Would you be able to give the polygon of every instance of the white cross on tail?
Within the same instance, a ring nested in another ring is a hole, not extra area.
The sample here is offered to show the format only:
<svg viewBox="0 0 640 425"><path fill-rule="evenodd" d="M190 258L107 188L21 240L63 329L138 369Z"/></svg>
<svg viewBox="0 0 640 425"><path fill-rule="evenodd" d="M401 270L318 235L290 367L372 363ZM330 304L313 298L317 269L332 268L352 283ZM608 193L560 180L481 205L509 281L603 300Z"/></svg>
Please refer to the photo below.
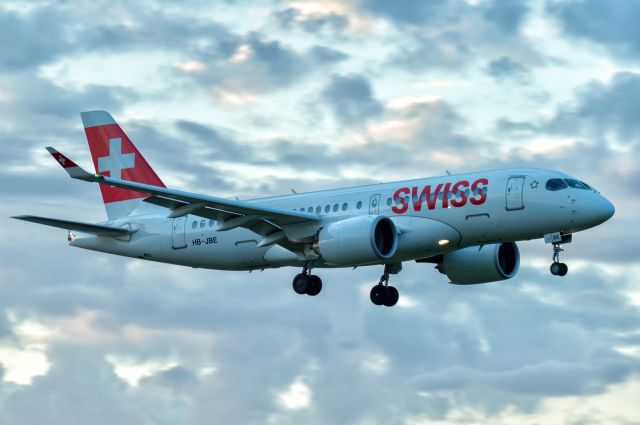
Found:
<svg viewBox="0 0 640 425"><path fill-rule="evenodd" d="M123 154L121 146L122 142L122 138L113 138L109 140L109 156L98 158L98 172L110 171L110 178L121 179L121 173L122 169L135 168L135 154L133 153Z"/></svg>

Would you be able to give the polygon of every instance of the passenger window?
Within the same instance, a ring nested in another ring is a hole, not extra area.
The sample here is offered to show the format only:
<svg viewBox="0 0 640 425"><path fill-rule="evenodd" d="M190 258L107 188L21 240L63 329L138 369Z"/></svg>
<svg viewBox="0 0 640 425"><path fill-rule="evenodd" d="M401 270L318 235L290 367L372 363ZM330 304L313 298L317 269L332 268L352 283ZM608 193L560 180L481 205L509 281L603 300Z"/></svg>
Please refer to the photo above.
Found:
<svg viewBox="0 0 640 425"><path fill-rule="evenodd" d="M308 213L312 213L313 211L313 207L308 207L307 211Z"/></svg>
<svg viewBox="0 0 640 425"><path fill-rule="evenodd" d="M392 198L390 197L388 197L386 202L387 204L387 206L391 206L392 202Z"/></svg>
<svg viewBox="0 0 640 425"><path fill-rule="evenodd" d="M206 219L205 221L204 219L200 221L200 228L204 228L206 223Z"/></svg>
<svg viewBox="0 0 640 425"><path fill-rule="evenodd" d="M321 206L317 206L316 209L316 214L320 215L318 214L320 214L322 210Z"/></svg>
<svg viewBox="0 0 640 425"><path fill-rule="evenodd" d="M329 213L330 211L330 205L326 205L325 208L325 213Z"/></svg>
<svg viewBox="0 0 640 425"><path fill-rule="evenodd" d="M339 208L339 206L336 202L336 204L334 204L333 209L334 212L337 212Z"/></svg>
<svg viewBox="0 0 640 425"><path fill-rule="evenodd" d="M342 211L346 211L348 207L348 204L347 203L343 203L342 207Z"/></svg>
<svg viewBox="0 0 640 425"><path fill-rule="evenodd" d="M209 227L213 227L215 223L215 220L211 219L209 221Z"/></svg>
<svg viewBox="0 0 640 425"><path fill-rule="evenodd" d="M546 186L545 186L547 190L552 191L556 191L564 189L568 187L564 180L558 178L554 178L547 181Z"/></svg>
<svg viewBox="0 0 640 425"><path fill-rule="evenodd" d="M192 229L196 229L197 227L197 221L193 221L192 225Z"/></svg>
<svg viewBox="0 0 640 425"><path fill-rule="evenodd" d="M362 201L358 201L356 207L359 211L362 207Z"/></svg>
<svg viewBox="0 0 640 425"><path fill-rule="evenodd" d="M572 179L565 179L566 183L570 186L568 187L586 190L590 190L589 186L579 181Z"/></svg>

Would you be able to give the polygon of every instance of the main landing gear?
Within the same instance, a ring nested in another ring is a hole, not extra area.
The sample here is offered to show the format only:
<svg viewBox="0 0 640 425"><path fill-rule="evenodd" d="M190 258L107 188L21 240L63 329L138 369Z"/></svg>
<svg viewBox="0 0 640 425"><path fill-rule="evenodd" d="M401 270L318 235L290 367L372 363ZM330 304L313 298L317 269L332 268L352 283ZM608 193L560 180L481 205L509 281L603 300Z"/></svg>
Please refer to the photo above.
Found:
<svg viewBox="0 0 640 425"><path fill-rule="evenodd" d="M566 234L554 233L556 234L545 235L545 242L552 243L553 247L553 262L550 267L550 271L552 275L557 276L565 276L568 272L568 266L564 263L560 262L560 253L564 251L562 248L562 244L566 243L570 243L572 240L572 234Z"/></svg>
<svg viewBox="0 0 640 425"><path fill-rule="evenodd" d="M310 275L311 270L306 263L302 272L294 277L292 284L293 288L296 293L301 295L305 294L311 296L316 296L321 292L322 288L322 280L316 275Z"/></svg>
<svg viewBox="0 0 640 425"><path fill-rule="evenodd" d="M384 272L378 284L371 289L370 296L371 301L376 305L383 305L390 307L395 306L399 299L399 291L394 287L388 285L389 281L389 274L397 274L401 269L401 264L396 265L392 264L385 264Z"/></svg>

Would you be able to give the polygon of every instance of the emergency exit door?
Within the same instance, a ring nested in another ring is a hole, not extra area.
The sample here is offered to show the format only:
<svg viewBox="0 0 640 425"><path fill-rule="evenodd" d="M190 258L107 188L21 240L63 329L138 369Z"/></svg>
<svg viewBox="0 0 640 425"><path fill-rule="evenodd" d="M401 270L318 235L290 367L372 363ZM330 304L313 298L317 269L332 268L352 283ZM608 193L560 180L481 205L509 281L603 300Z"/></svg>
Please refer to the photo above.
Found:
<svg viewBox="0 0 640 425"><path fill-rule="evenodd" d="M515 176L509 178L507 183L506 192L506 210L520 210L524 209L523 196L523 189L525 178L524 176Z"/></svg>
<svg viewBox="0 0 640 425"><path fill-rule="evenodd" d="M185 216L174 218L172 224L172 248L177 249L186 248L185 229L187 218L186 214Z"/></svg>

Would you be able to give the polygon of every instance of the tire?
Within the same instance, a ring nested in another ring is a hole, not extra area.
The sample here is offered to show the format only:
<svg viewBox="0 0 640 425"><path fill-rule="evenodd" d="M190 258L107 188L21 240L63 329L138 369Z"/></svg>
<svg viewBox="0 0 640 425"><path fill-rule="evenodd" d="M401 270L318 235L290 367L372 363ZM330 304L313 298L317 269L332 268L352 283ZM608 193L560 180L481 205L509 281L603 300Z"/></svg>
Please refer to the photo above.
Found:
<svg viewBox="0 0 640 425"><path fill-rule="evenodd" d="M398 290L394 287L390 285L387 289L386 294L384 301L384 305L388 307L393 307L398 302L399 298L399 294Z"/></svg>
<svg viewBox="0 0 640 425"><path fill-rule="evenodd" d="M559 276L565 276L568 272L568 266L564 263L560 263L560 269L558 273Z"/></svg>
<svg viewBox="0 0 640 425"><path fill-rule="evenodd" d="M550 269L551 274L555 276L559 275L560 271L561 271L561 267L560 264L562 263L555 262L551 264Z"/></svg>
<svg viewBox="0 0 640 425"><path fill-rule="evenodd" d="M371 290L370 294L370 298L373 304L378 305L383 305L386 297L386 288L382 285L379 284L374 286Z"/></svg>
<svg viewBox="0 0 640 425"><path fill-rule="evenodd" d="M294 277L292 285L293 289L296 293L301 295L306 294L310 285L310 279L306 274L300 273Z"/></svg>
<svg viewBox="0 0 640 425"><path fill-rule="evenodd" d="M321 292L322 288L322 282L321 278L315 275L312 275L308 276L309 283L306 294L310 296L315 296L319 294Z"/></svg>

